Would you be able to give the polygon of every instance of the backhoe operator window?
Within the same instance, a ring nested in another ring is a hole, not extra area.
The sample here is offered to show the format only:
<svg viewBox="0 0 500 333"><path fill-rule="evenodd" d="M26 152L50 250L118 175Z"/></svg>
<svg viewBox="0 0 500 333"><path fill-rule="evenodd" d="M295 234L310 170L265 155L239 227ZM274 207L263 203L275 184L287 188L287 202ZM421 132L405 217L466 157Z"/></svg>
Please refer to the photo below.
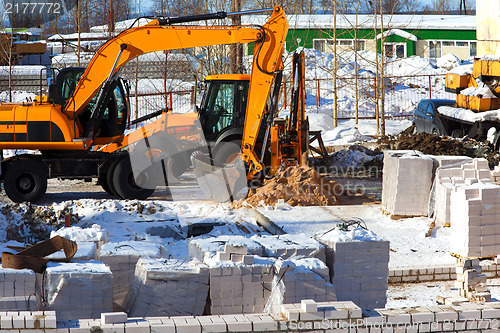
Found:
<svg viewBox="0 0 500 333"><path fill-rule="evenodd" d="M218 84L211 84L204 112L204 119L205 125L204 127L208 134L215 134L219 132L223 129L231 126L234 120L234 83L222 83Z"/></svg>
<svg viewBox="0 0 500 333"><path fill-rule="evenodd" d="M81 76L83 75L83 71L70 71L64 76L61 89L61 94L62 100L63 100L65 104L72 95Z"/></svg>

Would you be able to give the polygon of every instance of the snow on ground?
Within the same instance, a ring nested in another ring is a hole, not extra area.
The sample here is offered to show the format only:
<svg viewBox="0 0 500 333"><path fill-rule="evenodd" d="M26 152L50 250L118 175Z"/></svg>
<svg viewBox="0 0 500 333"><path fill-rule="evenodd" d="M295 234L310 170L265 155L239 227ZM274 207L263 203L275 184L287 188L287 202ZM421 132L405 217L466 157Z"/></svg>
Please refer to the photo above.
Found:
<svg viewBox="0 0 500 333"><path fill-rule="evenodd" d="M431 219L424 217L419 217L394 220L383 214L381 205L357 205L318 207L297 207L286 209L270 210L262 209L260 211L288 233L303 233L313 236L319 236L335 227L344 221L361 219L366 224L367 228L383 238L390 241L391 252L389 265L390 269L403 268L439 267L446 265L453 265L455 260L449 253L449 240L450 232L448 228L437 228L431 237L425 237L431 223Z"/></svg>
<svg viewBox="0 0 500 333"><path fill-rule="evenodd" d="M453 281L440 281L435 282L412 284L390 285L389 284L388 297L386 308L394 308L418 306L428 306L437 305L436 296L457 296L459 292L455 289L453 289ZM492 296L492 301L496 302L500 301L500 279L488 279L487 284Z"/></svg>

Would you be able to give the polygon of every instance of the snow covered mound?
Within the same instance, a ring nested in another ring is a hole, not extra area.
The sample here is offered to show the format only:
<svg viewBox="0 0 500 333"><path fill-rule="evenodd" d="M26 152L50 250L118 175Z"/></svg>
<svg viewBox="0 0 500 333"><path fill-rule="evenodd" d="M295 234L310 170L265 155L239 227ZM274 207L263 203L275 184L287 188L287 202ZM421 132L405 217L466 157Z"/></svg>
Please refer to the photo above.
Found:
<svg viewBox="0 0 500 333"><path fill-rule="evenodd" d="M449 70L450 70L458 66L460 66L461 61L458 57L452 54L447 54L437 59L437 66L444 69Z"/></svg>
<svg viewBox="0 0 500 333"><path fill-rule="evenodd" d="M384 239L378 236L372 231L359 227L349 231L344 231L337 228L334 229L321 236L319 239L325 241L337 243L354 242L380 241L384 241Z"/></svg>
<svg viewBox="0 0 500 333"><path fill-rule="evenodd" d="M372 166L381 165L383 158L383 153L379 151L373 151L369 149L362 146L356 145L352 145L347 149L343 149L336 152L331 156L330 161L330 167L335 171L343 173L349 171L365 171Z"/></svg>

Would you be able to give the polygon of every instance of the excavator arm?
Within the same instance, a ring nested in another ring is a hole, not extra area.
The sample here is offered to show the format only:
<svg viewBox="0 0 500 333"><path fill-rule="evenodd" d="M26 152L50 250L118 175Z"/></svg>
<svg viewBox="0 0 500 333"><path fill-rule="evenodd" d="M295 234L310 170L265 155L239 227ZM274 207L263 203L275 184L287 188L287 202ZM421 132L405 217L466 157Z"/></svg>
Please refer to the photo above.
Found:
<svg viewBox="0 0 500 333"><path fill-rule="evenodd" d="M90 100L100 91L103 96L99 96L96 108L92 112L91 118L84 130L85 135L92 136L96 125L93 119L99 118L99 100L106 100L106 85L114 78L121 67L131 60L143 54L151 52L215 45L256 42L252 70L251 86L249 94L248 107L252 111L248 113L244 141L246 158L259 168L258 160L252 151L254 147L257 133L260 125L266 100L263 96L268 96L275 73L283 67L281 58L288 27L288 23L281 7L275 7L269 20L262 27L252 26L173 26L168 24L183 21L172 19L157 19L144 26L130 29L123 32L103 45L94 56L83 74L76 87L64 110L65 114L71 119L76 120L85 109Z"/></svg>

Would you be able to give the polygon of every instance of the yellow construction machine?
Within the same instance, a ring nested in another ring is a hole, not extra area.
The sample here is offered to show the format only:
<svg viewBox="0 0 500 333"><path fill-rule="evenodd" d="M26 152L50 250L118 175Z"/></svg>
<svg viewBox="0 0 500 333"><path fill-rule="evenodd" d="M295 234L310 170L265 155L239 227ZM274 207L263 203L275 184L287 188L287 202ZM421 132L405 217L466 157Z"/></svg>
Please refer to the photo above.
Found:
<svg viewBox="0 0 500 333"><path fill-rule="evenodd" d="M439 133L449 135L455 137L461 137L466 136L480 140L488 139L497 151L500 147L500 103L500 59L495 59L491 57L475 59L472 71L471 73L461 72L456 70L446 74L445 90L448 92L456 93L456 105L452 106L442 106L437 109L437 114L432 118Z"/></svg>
<svg viewBox="0 0 500 333"><path fill-rule="evenodd" d="M46 96L39 95L32 103L0 104L0 149L36 149L40 154L23 154L1 160L1 176L7 196L15 202L36 202L45 194L48 178L79 179L97 178L107 192L125 199L144 199L153 193L155 186L166 182L158 182L158 175L173 174L178 177L188 166L191 153L209 142L209 152L224 161L236 152L224 147L221 143L232 142L241 147L247 179L254 179L256 174L264 170L264 160L268 157L272 175L282 164L305 163L304 153L307 149L307 122L304 118L304 104L303 67L303 56L296 56L302 59L301 73L295 75L296 85L294 111L287 124L279 120L274 121L274 114L277 107L283 67L282 57L288 23L281 7L273 9L232 13L221 12L194 16L155 19L146 25L126 30L108 41L99 49L86 68L64 68L58 72ZM251 75L223 75L209 77L207 93L198 114L176 114L163 110L138 120L152 120L145 125L125 135L129 120L128 86L118 76L119 71L128 61L148 52L214 45L255 42ZM262 26L200 26L179 24L203 20L217 19L271 10L270 19ZM135 167L131 152L139 152L138 159L143 166Z"/></svg>

